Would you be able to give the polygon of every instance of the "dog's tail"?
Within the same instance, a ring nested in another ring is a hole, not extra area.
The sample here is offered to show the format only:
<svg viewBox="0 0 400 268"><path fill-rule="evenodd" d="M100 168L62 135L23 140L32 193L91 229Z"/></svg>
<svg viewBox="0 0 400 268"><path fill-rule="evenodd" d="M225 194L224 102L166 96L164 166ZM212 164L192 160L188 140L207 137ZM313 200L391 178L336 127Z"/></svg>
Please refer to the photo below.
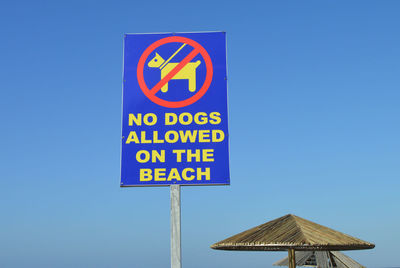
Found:
<svg viewBox="0 0 400 268"><path fill-rule="evenodd" d="M201 61L199 60L195 62L195 68L197 68L201 63Z"/></svg>

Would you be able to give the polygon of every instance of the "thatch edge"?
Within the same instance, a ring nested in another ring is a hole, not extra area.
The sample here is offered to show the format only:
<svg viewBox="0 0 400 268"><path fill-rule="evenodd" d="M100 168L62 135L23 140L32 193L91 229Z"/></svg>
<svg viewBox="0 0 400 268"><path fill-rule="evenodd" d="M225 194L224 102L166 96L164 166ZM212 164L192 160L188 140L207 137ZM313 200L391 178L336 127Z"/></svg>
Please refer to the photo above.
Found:
<svg viewBox="0 0 400 268"><path fill-rule="evenodd" d="M231 250L254 251L285 251L289 249L293 249L299 251L308 251L312 250L317 251L332 251L355 250L373 249L376 246L373 244L359 245L361 244L336 245L306 245L308 244L303 245L281 244L248 244L248 245L229 243L219 243L217 246L217 243L210 246L210 248L217 250Z"/></svg>

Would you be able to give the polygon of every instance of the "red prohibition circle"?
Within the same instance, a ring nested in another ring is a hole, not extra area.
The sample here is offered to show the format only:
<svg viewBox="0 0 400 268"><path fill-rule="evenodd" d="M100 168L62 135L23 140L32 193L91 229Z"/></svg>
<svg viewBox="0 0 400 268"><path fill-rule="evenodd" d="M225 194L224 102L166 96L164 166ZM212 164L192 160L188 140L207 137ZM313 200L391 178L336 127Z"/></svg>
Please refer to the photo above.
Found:
<svg viewBox="0 0 400 268"><path fill-rule="evenodd" d="M161 106L169 108L179 108L187 106L192 104L199 100L207 91L211 83L213 74L213 67L211 59L208 53L200 44L195 41L191 39L179 36L171 36L159 40L153 43L144 51L139 60L137 70L137 76L139 85L143 93L153 102ZM153 92L148 88L145 82L143 75L143 71L145 63L148 57L154 50L163 45L168 43L172 43L175 42L185 43L193 47L194 49L191 53L197 55L199 52L203 58L205 62L207 72L205 80L202 86L195 95L187 99L180 101L167 101L155 96L159 89L157 91Z"/></svg>

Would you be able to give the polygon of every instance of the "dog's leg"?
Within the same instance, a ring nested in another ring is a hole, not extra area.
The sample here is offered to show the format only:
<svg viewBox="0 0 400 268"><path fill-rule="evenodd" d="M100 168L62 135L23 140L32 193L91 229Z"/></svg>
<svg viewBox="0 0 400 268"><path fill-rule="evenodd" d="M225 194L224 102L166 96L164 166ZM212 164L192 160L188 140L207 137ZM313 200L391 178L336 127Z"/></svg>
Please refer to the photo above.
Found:
<svg viewBox="0 0 400 268"><path fill-rule="evenodd" d="M189 78L189 91L192 92L196 91L196 70L199 65L200 65L201 61L199 60L194 63L188 63L191 64L191 68Z"/></svg>
<svg viewBox="0 0 400 268"><path fill-rule="evenodd" d="M166 83L161 89L162 92L165 93L168 91L168 83ZM162 69L161 72L161 80L169 73L164 70L166 69Z"/></svg>
<svg viewBox="0 0 400 268"><path fill-rule="evenodd" d="M196 89L196 76L194 72L191 76L190 74L188 81L189 79L189 90L190 92L194 92Z"/></svg>
<svg viewBox="0 0 400 268"><path fill-rule="evenodd" d="M164 93L168 91L168 81L161 89L162 92Z"/></svg>

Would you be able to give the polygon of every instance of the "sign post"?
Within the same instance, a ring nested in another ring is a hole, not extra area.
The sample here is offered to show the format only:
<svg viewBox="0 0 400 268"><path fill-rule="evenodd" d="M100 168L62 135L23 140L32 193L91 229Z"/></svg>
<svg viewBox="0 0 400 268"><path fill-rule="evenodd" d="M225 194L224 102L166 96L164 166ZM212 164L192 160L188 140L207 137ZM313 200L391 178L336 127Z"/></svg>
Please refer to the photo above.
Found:
<svg viewBox="0 0 400 268"><path fill-rule="evenodd" d="M170 186L171 202L171 268L181 268L181 234L180 185L230 185L229 160L229 144L227 96L226 43L226 32L203 32L197 33L131 34L126 34L124 38L124 56L121 169L121 187L150 186Z"/></svg>
<svg viewBox="0 0 400 268"><path fill-rule="evenodd" d="M170 185L171 211L171 268L181 268L181 214L180 191L180 185Z"/></svg>

